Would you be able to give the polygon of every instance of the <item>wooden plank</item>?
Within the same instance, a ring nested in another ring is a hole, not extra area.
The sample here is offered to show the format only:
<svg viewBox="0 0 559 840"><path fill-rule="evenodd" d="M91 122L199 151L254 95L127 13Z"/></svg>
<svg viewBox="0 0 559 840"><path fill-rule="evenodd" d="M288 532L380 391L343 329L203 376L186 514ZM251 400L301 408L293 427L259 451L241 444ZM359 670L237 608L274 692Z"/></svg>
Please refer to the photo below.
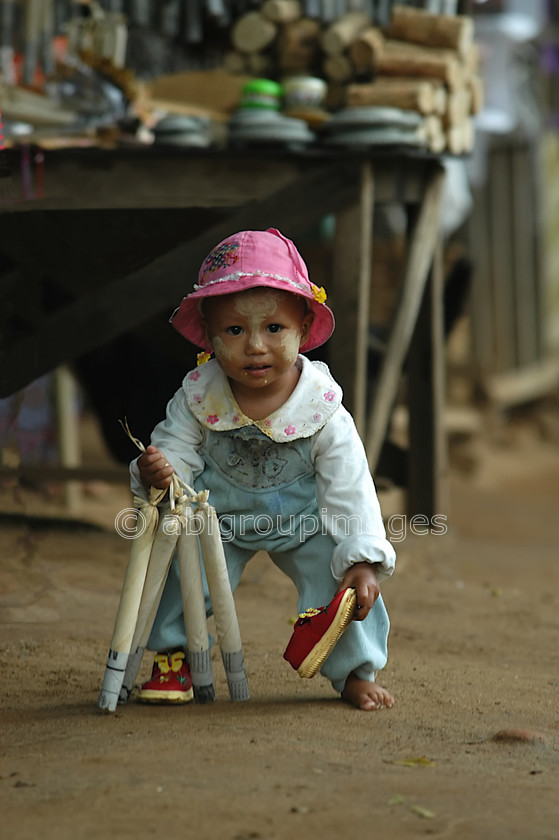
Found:
<svg viewBox="0 0 559 840"><path fill-rule="evenodd" d="M93 289L85 296L49 317L31 334L5 348L0 361L0 397L10 395L40 375L104 343L161 312L171 311L188 289L185 278L196 277L201 263L216 243L237 230L276 227L292 238L329 213L335 212L353 200L358 191L358 163L347 161L334 169L327 165L314 169L295 183L261 200L247 205L200 235L169 251L148 265L110 284Z"/></svg>
<svg viewBox="0 0 559 840"><path fill-rule="evenodd" d="M488 398L497 407L506 408L530 402L541 398L556 391L559 386L559 360L552 358L544 358L532 364L527 366L520 370L510 371L488 377L484 384Z"/></svg>
<svg viewBox="0 0 559 840"><path fill-rule="evenodd" d="M140 208L237 207L245 201L258 199L300 177L302 165L295 160L259 160L251 155L221 158L211 155L202 156L190 153L179 155L174 151L154 149L151 158L135 151L124 157L114 152L100 152L96 150L84 150L82 157L66 152L45 152L45 169L44 198L25 200L3 205L2 209L17 212L44 209L119 209ZM16 156L12 169L20 164Z"/></svg>
<svg viewBox="0 0 559 840"><path fill-rule="evenodd" d="M448 514L448 465L444 419L445 387L445 349L444 344L442 248L440 237L435 252L432 269L429 275L408 355L406 380L409 417L409 464L407 506L408 516L420 514L429 518Z"/></svg>
<svg viewBox="0 0 559 840"><path fill-rule="evenodd" d="M516 338L514 332L514 318L513 299L511 293L511 280L514 269L512 256L513 244L511 176L509 153L507 148L494 150L490 157L491 163L488 170L490 187L492 288L494 299L494 316L493 329L495 338L494 351L495 355L491 366L492 372L500 372L516 367Z"/></svg>
<svg viewBox="0 0 559 840"><path fill-rule="evenodd" d="M473 342L473 353L477 367L482 371L492 367L494 355L494 305L491 280L491 239L488 185L473 189L474 207L468 222L468 239L469 251L474 257L474 270L471 295L470 311Z"/></svg>
<svg viewBox="0 0 559 840"><path fill-rule="evenodd" d="M54 373L54 383L56 407L57 429L57 436L60 462L62 466L72 468L79 465L81 458L79 427L77 386L72 374L67 366L59 366ZM73 511L78 507L81 500L81 487L75 482L69 481L65 487L65 501L68 508Z"/></svg>
<svg viewBox="0 0 559 840"><path fill-rule="evenodd" d="M344 165L350 156L344 151L317 149L299 153L286 151L272 154L258 149L221 153L204 150L153 146L148 149L67 149L45 152L44 198L14 200L13 190L0 206L1 211L22 214L31 210L150 209L238 207L246 202L260 199L296 180L313 168L319 168L328 163L334 170ZM433 161L425 152L408 148L398 152L376 149L370 152L352 151L351 158L355 161L371 160L375 165L375 193L379 202L400 201L410 203L420 201ZM11 149L5 153L10 172L19 172L21 165L21 149Z"/></svg>
<svg viewBox="0 0 559 840"><path fill-rule="evenodd" d="M366 440L366 448L371 469L375 469L386 433L392 409L397 392L403 365L415 325L439 231L440 206L444 181L444 169L438 164L433 170L411 237L399 300L379 378L372 409L369 416Z"/></svg>
<svg viewBox="0 0 559 840"><path fill-rule="evenodd" d="M538 278L536 266L535 240L536 236L537 212L534 188L535 170L532 164L529 144L512 145L511 152L511 180L513 216L513 233L511 240L514 257L513 261L514 273L512 277L517 358L518 367L522 367L537 360L538 356L538 330L539 324L537 303L538 297Z"/></svg>

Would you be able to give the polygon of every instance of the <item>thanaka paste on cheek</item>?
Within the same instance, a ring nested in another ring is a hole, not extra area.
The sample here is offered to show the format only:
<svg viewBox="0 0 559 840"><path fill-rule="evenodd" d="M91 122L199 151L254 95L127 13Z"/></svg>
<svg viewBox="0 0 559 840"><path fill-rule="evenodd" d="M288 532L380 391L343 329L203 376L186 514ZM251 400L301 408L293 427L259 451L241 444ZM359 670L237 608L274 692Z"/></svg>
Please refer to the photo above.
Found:
<svg viewBox="0 0 559 840"><path fill-rule="evenodd" d="M222 359L226 360L230 360L233 356L233 350L229 347L226 344L220 336L213 336L212 339L212 344L215 356L218 361Z"/></svg>
<svg viewBox="0 0 559 840"><path fill-rule="evenodd" d="M280 343L282 356L285 361L291 360L294 364L298 355L301 342L301 334L298 332L286 332L282 334Z"/></svg>

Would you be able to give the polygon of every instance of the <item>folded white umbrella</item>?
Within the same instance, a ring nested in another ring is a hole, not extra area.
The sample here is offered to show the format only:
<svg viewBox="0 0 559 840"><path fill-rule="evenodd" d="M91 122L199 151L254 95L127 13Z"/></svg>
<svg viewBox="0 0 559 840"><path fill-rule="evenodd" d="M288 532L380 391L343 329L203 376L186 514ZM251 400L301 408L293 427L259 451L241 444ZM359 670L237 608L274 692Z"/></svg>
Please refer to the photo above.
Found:
<svg viewBox="0 0 559 840"><path fill-rule="evenodd" d="M135 534L132 539L131 549L107 660L104 679L98 701L99 708L115 711L128 662L139 611L159 517L158 504L166 493L151 487L149 502L134 497L134 504L138 511Z"/></svg>

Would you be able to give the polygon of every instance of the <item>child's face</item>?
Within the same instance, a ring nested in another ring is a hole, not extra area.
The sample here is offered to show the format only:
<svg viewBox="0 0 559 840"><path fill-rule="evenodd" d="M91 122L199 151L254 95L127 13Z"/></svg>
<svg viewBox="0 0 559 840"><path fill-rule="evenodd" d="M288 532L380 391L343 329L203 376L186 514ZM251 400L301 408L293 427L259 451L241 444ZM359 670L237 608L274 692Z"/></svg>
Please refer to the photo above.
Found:
<svg viewBox="0 0 559 840"><path fill-rule="evenodd" d="M242 292L207 299L204 303L205 325L208 340L222 369L230 379L250 388L262 388L277 381L293 368L301 345L307 341L312 320L312 313L306 311L305 302L301 297L284 291L260 287Z"/></svg>

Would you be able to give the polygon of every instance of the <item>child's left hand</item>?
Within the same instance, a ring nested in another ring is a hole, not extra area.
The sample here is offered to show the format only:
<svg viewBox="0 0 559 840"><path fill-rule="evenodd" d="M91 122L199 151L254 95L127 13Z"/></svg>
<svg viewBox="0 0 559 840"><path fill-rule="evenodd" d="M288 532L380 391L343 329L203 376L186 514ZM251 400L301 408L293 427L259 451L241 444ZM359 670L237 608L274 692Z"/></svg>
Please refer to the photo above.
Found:
<svg viewBox="0 0 559 840"><path fill-rule="evenodd" d="M380 593L380 590L375 570L373 565L367 562L362 562L352 565L345 575L338 589L338 592L346 588L351 587L355 588L357 597L357 604L353 620L361 621L365 619L373 606Z"/></svg>

